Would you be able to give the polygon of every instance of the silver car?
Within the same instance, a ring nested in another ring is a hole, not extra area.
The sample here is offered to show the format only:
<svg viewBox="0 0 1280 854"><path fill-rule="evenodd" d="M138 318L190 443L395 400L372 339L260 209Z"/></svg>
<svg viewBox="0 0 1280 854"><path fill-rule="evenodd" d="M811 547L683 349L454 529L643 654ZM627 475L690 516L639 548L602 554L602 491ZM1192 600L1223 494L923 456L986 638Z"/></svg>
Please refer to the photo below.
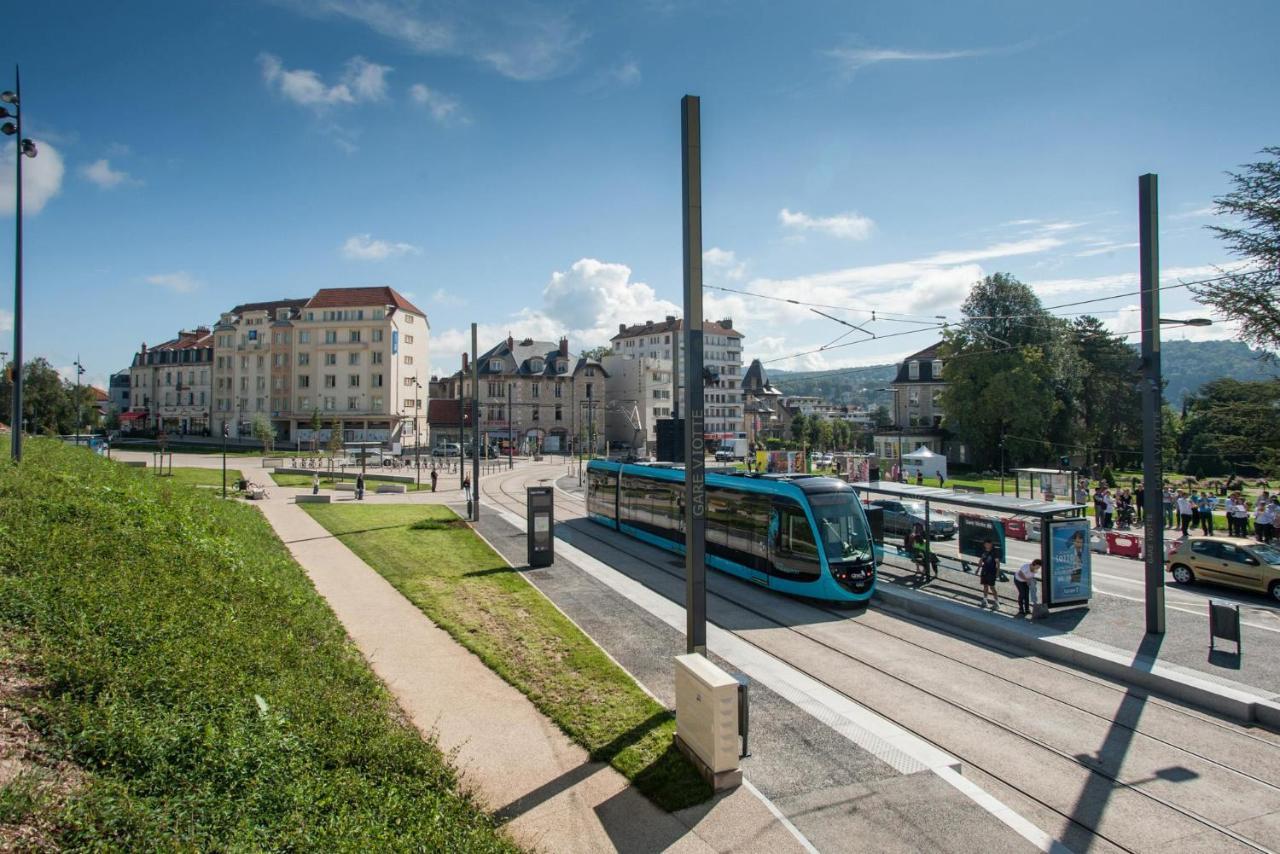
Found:
<svg viewBox="0 0 1280 854"><path fill-rule="evenodd" d="M884 533L905 536L918 523L923 529L925 522L925 504L921 501L892 499L879 499L868 502L870 506L877 506L883 509ZM949 539L955 536L957 531L957 521L954 515L945 511L929 508L929 534L931 539Z"/></svg>

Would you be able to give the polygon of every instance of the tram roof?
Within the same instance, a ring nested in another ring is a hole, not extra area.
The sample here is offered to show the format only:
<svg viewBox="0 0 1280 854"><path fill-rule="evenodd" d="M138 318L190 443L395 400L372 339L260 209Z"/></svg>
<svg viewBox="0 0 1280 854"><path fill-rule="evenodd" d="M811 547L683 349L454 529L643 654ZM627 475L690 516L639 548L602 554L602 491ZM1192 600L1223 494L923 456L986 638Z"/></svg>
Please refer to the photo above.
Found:
<svg viewBox="0 0 1280 854"><path fill-rule="evenodd" d="M1043 518L1061 515L1074 516L1083 515L1084 505L1058 501L1047 501L1003 495L991 495L963 492L941 488L899 483L892 481L863 481L850 484L857 491L886 495L903 499L937 501L969 508L1004 512Z"/></svg>

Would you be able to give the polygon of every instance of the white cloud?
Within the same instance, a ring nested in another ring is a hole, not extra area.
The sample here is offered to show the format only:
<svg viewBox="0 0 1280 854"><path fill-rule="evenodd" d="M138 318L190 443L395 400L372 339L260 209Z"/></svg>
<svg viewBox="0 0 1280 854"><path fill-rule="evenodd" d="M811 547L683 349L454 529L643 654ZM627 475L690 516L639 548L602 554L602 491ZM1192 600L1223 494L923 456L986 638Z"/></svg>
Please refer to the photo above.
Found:
<svg viewBox="0 0 1280 854"><path fill-rule="evenodd" d="M1105 241L1090 244L1090 247L1079 252L1075 253L1075 257L1091 257L1123 250L1138 248L1140 244L1136 242L1120 243Z"/></svg>
<svg viewBox="0 0 1280 854"><path fill-rule="evenodd" d="M13 328L13 313L6 310L0 310L0 332L10 332Z"/></svg>
<svg viewBox="0 0 1280 854"><path fill-rule="evenodd" d="M933 50L917 50L890 48L864 47L846 47L830 49L824 52L827 56L834 58L841 69L849 76L861 68L885 62L935 62L1012 53L1024 50L1032 45L1030 41L1002 47L963 49Z"/></svg>
<svg viewBox="0 0 1280 854"><path fill-rule="evenodd" d="M104 158L82 167L81 172L82 176L104 190L112 189L131 180L130 175L122 170L116 170L111 167L108 159Z"/></svg>
<svg viewBox="0 0 1280 854"><path fill-rule="evenodd" d="M1114 290L1126 288L1136 290L1139 285L1139 275L1137 271L1092 277L1070 278L1034 281L1028 283L1041 298L1059 294L1072 294ZM1160 272L1161 285L1171 285L1183 281L1197 280L1222 275L1218 265L1200 265L1198 266L1162 268ZM1242 265L1224 264L1221 268L1231 270Z"/></svg>
<svg viewBox="0 0 1280 854"><path fill-rule="evenodd" d="M782 225L800 231L818 231L842 238L856 240L866 239L870 235L875 223L869 218L856 213L845 213L827 217L815 217L802 212L793 212L786 208L779 210L779 220Z"/></svg>
<svg viewBox="0 0 1280 854"><path fill-rule="evenodd" d="M1206 218L1216 214L1216 207L1213 205L1209 205L1170 215L1170 219L1176 220Z"/></svg>
<svg viewBox="0 0 1280 854"><path fill-rule="evenodd" d="M341 247L342 256L349 260L363 260L380 261L408 254L421 254L421 248L405 242L391 242L373 238L371 234L365 233L350 236Z"/></svg>
<svg viewBox="0 0 1280 854"><path fill-rule="evenodd" d="M453 97L432 89L421 83L411 85L409 92L411 100L429 111L433 119L440 124L449 124L455 121L467 122L460 112L460 105L457 99Z"/></svg>
<svg viewBox="0 0 1280 854"><path fill-rule="evenodd" d="M24 214L34 214L42 210L46 203L60 192L65 169L61 154L50 144L36 139L37 157L27 158L23 164L23 204ZM15 174L16 142L10 142L4 146L4 154L0 159L0 214L13 215L15 208Z"/></svg>
<svg viewBox="0 0 1280 854"><path fill-rule="evenodd" d="M431 299L433 303L441 305L452 306L459 306L464 305L468 302L462 295L456 294L441 287L436 290L432 295Z"/></svg>
<svg viewBox="0 0 1280 854"><path fill-rule="evenodd" d="M739 262L734 252L730 250L725 250L718 247L712 247L704 251L703 256L704 267L729 280L740 280L745 276L746 268L745 262Z"/></svg>
<svg viewBox="0 0 1280 854"><path fill-rule="evenodd" d="M423 4L415 0L280 0L302 15L343 18L359 23L417 53L426 55L467 56L515 80L540 80L560 75L576 63L578 49L588 36L563 12L532 2L513 7L508 4Z"/></svg>
<svg viewBox="0 0 1280 854"><path fill-rule="evenodd" d="M386 76L392 69L357 56L348 60L339 81L331 86L324 83L317 72L305 69L286 69L278 56L263 52L258 58L264 81L268 88L294 103L320 111L337 104L351 105L363 102L378 102L386 99Z"/></svg>
<svg viewBox="0 0 1280 854"><path fill-rule="evenodd" d="M145 281L149 284L164 288L178 294L188 294L194 292L202 285L199 281L185 271L179 271L171 273L159 274L146 277Z"/></svg>
<svg viewBox="0 0 1280 854"><path fill-rule="evenodd" d="M1161 340L1173 340L1206 341L1236 339L1239 333L1238 322L1214 319L1213 325L1202 327L1161 324ZM1140 307L1136 302L1121 306L1113 315L1103 320L1103 325L1114 334L1123 335L1130 343L1138 343L1142 327ZM1167 320L1186 320L1210 316L1204 307L1194 307L1189 309L1172 311L1162 310L1160 315Z"/></svg>

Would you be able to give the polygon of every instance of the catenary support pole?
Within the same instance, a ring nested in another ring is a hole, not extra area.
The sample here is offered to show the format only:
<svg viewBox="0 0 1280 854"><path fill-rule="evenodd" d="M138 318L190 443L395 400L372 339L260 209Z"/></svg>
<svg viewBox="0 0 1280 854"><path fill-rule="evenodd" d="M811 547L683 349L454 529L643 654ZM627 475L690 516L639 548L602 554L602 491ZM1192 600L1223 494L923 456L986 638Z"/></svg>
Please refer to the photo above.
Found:
<svg viewBox="0 0 1280 854"><path fill-rule="evenodd" d="M23 310L23 183L22 170L24 157L22 147L22 118L25 108L21 102L20 68L15 65L15 92L18 103L15 120L16 126L16 165L15 252L15 282L13 336L13 370L11 432L11 453L13 461L17 463L21 461L23 436L23 360L22 356Z"/></svg>
<svg viewBox="0 0 1280 854"><path fill-rule="evenodd" d="M465 439L465 409L464 390L466 366L464 354L462 367L459 372L458 397L459 406L458 410L459 418L459 440L458 444L459 450L458 466L459 478L459 488L462 489L465 479L465 455L464 451Z"/></svg>
<svg viewBox="0 0 1280 854"><path fill-rule="evenodd" d="M685 427L684 436L685 474L686 578L687 652L706 655L705 498L702 266L702 241L700 167L700 98L687 94L681 101L682 151L683 277L685 400Z"/></svg>
<svg viewBox="0 0 1280 854"><path fill-rule="evenodd" d="M477 355L478 338L477 325L474 321L471 325L471 350L473 391L472 398L472 442L473 446L472 469L472 521L478 521L480 513L479 491L480 469L480 412L478 386L478 364Z"/></svg>
<svg viewBox="0 0 1280 854"><path fill-rule="evenodd" d="M514 411L512 407L513 395L513 383L508 381L507 388L507 416L509 428L508 453L509 470L513 469L514 418Z"/></svg>
<svg viewBox="0 0 1280 854"><path fill-rule="evenodd" d="M1150 634L1164 634L1166 621L1163 561L1164 557L1162 499L1163 492L1161 407L1162 401L1159 304L1158 200L1157 175L1148 173L1139 177L1140 295L1143 431L1143 469L1145 530L1144 555L1146 631Z"/></svg>

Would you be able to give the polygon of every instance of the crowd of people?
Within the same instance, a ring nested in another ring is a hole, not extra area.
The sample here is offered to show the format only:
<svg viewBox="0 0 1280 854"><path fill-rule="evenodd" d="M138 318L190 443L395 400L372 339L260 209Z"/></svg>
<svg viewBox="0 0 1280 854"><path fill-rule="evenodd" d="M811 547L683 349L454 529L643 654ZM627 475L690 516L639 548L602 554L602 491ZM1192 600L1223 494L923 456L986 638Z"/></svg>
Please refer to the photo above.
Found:
<svg viewBox="0 0 1280 854"><path fill-rule="evenodd" d="M1220 511L1226 516L1226 535L1245 538L1252 536L1260 542L1271 543L1277 538L1277 526L1280 521L1280 493L1272 495L1265 487L1253 501L1238 488L1223 496L1217 496L1212 489L1179 489L1167 484L1162 491L1161 500L1164 528L1179 529L1184 537L1194 530L1206 536L1217 533L1215 512ZM1092 504L1094 511L1094 528L1100 530L1127 530L1143 522L1145 492L1143 487L1115 489L1099 484L1090 497L1087 485L1079 486L1075 497L1078 504Z"/></svg>

